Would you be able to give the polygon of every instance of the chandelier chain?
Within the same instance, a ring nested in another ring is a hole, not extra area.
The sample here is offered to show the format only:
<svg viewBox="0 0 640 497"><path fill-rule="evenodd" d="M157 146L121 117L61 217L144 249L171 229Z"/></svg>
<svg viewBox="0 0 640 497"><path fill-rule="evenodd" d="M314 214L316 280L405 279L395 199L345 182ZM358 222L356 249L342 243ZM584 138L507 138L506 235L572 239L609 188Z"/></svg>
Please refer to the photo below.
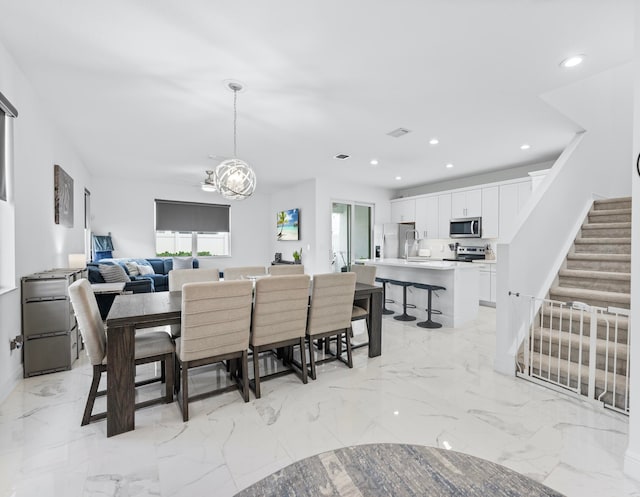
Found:
<svg viewBox="0 0 640 497"><path fill-rule="evenodd" d="M234 131L233 135L234 143L234 150L233 148L234 154L234 158L237 158L237 103L237 89L234 89L234 107L233 105L234 113Z"/></svg>

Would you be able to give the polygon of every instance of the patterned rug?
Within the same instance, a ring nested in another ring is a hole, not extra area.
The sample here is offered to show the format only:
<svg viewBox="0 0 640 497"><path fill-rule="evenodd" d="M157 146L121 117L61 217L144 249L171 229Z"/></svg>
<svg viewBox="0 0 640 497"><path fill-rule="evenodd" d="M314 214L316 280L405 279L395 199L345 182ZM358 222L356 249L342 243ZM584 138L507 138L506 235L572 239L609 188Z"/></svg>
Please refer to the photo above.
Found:
<svg viewBox="0 0 640 497"><path fill-rule="evenodd" d="M401 444L371 444L344 448L319 454L294 463L241 491L236 497L276 496L281 497L361 497L386 496L401 497L405 496L454 497L563 497L559 493L531 479L505 467L470 455L431 447Z"/></svg>

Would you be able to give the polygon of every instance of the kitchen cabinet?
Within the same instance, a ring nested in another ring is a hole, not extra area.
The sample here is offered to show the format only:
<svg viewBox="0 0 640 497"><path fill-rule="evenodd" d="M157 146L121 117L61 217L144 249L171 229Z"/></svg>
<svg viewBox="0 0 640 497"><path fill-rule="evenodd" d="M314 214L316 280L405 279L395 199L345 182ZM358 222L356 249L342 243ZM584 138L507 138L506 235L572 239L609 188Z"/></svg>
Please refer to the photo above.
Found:
<svg viewBox="0 0 640 497"><path fill-rule="evenodd" d="M443 238L439 234L439 213L438 196L433 196L416 198L415 211L415 229L418 231L420 238L431 239Z"/></svg>
<svg viewBox="0 0 640 497"><path fill-rule="evenodd" d="M416 199L399 199L391 202L391 222L400 223L415 222L416 208Z"/></svg>
<svg viewBox="0 0 640 497"><path fill-rule="evenodd" d="M510 240L517 228L518 218L520 212L528 200L531 194L531 181L528 179L524 181L500 185L499 190L499 199L500 203L499 214L499 238L506 240Z"/></svg>
<svg viewBox="0 0 640 497"><path fill-rule="evenodd" d="M449 227L451 216L452 199L452 194L442 194L438 196L438 236L440 239L449 238Z"/></svg>
<svg viewBox="0 0 640 497"><path fill-rule="evenodd" d="M481 189L473 189L451 193L451 209L452 213L450 217L455 218L478 217L482 215L482 193Z"/></svg>
<svg viewBox="0 0 640 497"><path fill-rule="evenodd" d="M496 300L496 279L495 264L492 263L488 264L480 264L479 275L479 300L482 305L495 306Z"/></svg>
<svg viewBox="0 0 640 497"><path fill-rule="evenodd" d="M69 269L57 269L28 275L21 279L22 301L22 329L24 348L24 377L46 373L71 369L71 365L77 359L81 345L76 321L68 294L68 288L71 283L84 276L83 270Z"/></svg>
<svg viewBox="0 0 640 497"><path fill-rule="evenodd" d="M482 238L489 239L493 239L498 238L499 232L499 188L496 186L482 188Z"/></svg>

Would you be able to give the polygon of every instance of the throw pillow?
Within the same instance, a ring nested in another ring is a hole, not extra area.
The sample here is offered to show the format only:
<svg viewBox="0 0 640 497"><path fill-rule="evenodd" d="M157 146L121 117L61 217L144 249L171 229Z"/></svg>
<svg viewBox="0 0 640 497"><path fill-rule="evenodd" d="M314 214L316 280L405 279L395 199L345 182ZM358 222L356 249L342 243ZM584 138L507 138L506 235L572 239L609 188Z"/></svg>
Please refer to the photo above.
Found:
<svg viewBox="0 0 640 497"><path fill-rule="evenodd" d="M193 267L193 257L174 257L173 260L173 269L192 269Z"/></svg>
<svg viewBox="0 0 640 497"><path fill-rule="evenodd" d="M149 265L150 266L143 265L139 264L141 265L138 265L139 274L142 275L148 275L155 274L153 267Z"/></svg>
<svg viewBox="0 0 640 497"><path fill-rule="evenodd" d="M138 265L134 262L125 262L125 265L130 276L138 276L140 273L138 267Z"/></svg>
<svg viewBox="0 0 640 497"><path fill-rule="evenodd" d="M131 281L129 277L121 266L117 264L99 264L99 270L104 280L108 283L127 282Z"/></svg>

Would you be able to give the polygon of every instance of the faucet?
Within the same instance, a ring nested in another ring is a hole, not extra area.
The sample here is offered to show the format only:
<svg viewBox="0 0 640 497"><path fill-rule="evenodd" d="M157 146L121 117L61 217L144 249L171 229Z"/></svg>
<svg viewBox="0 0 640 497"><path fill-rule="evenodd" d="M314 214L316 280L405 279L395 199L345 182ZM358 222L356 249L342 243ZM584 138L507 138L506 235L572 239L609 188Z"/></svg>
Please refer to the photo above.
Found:
<svg viewBox="0 0 640 497"><path fill-rule="evenodd" d="M414 244L416 244L419 240L419 233L416 229L412 229L405 232L405 245L404 250L405 254L405 260L408 259L409 255L409 243L408 245L409 238L409 234L413 233L414 235Z"/></svg>

